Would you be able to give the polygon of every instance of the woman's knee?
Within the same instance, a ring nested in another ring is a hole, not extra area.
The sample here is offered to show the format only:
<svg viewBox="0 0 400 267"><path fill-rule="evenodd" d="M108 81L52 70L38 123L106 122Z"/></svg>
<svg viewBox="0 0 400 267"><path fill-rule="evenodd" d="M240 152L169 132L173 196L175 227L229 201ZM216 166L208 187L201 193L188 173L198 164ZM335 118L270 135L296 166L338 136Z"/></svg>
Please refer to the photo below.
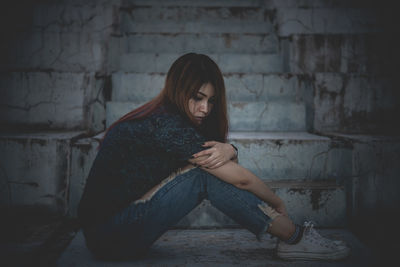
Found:
<svg viewBox="0 0 400 267"><path fill-rule="evenodd" d="M135 204L139 203L143 203L149 201L159 190L170 182L182 175L189 177L191 176L191 173L195 172L198 168L190 164L180 169L173 173L163 180L158 184L153 187L140 198L134 202Z"/></svg>

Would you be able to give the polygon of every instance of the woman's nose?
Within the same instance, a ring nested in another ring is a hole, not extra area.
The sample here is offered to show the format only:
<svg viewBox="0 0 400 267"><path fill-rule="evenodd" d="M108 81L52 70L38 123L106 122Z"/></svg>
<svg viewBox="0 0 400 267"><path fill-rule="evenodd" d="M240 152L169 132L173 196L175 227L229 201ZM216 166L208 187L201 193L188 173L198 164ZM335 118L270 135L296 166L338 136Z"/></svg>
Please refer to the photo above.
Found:
<svg viewBox="0 0 400 267"><path fill-rule="evenodd" d="M205 101L201 103L200 107L200 111L206 113L207 115L208 111L208 105L207 101Z"/></svg>

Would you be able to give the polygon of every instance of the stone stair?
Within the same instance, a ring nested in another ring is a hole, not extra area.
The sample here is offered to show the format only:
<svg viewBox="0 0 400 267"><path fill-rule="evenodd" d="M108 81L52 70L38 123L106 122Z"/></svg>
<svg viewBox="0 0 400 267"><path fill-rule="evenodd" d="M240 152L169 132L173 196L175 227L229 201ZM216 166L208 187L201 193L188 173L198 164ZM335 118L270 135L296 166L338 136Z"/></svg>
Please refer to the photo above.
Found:
<svg viewBox="0 0 400 267"><path fill-rule="evenodd" d="M276 257L276 251L277 239L267 235L258 243L253 234L243 229L208 229L202 230L186 229L169 230L155 242L148 253L139 259L131 259L114 262L107 262L94 258L85 245L83 233L79 232L57 261L57 266L64 267L81 265L90 267L95 266L213 266L302 266L306 267L329 266L341 267L360 266L375 266L385 261L377 260L376 256L349 231L342 229L330 229L320 231L323 236L345 241L352 249L352 253L347 259L333 262L321 261L283 261ZM392 265L386 259L387 265Z"/></svg>
<svg viewBox="0 0 400 267"><path fill-rule="evenodd" d="M31 210L39 216L67 215L69 211L70 191L70 176L74 174L71 162L75 144L79 139L104 129L104 94L107 90L106 78L101 71L104 60L102 49L105 37L111 33L107 27L110 22L111 15L106 8L98 6L95 10L91 5L42 2L19 7L17 12L11 14L10 19L9 32L3 33L10 37L1 48L0 79L1 96L0 101L0 209L22 210L22 215Z"/></svg>
<svg viewBox="0 0 400 267"><path fill-rule="evenodd" d="M337 173L336 168L342 164L341 157L347 151L332 146L331 139L307 133L309 126L308 96L312 90L309 75L288 72L284 50L276 32L275 9L267 7L263 1L123 1L119 7L117 19L111 17L109 10L99 7L94 10L106 19L102 22L88 6L82 7L83 16L78 16L78 8L71 4L65 10L56 6L40 7L34 19L36 29L43 29L40 33L33 32L33 37L39 40L40 35L50 36L50 43L40 47L35 54L35 47L24 50L35 55L28 66L49 72L40 71L23 73L23 62L14 66L18 71L3 86L22 87L26 90L11 90L2 121L19 125L29 123L28 127L50 129L81 129L82 125L94 132L101 128L101 120L104 116L106 127L121 116L156 96L162 88L166 73L174 60L184 53L192 51L207 54L215 60L222 70L226 84L230 119L230 141L240 149L240 162L269 184L285 200L294 219L298 220L311 219L326 227L346 225L346 198L344 178L348 173ZM49 203L49 209L75 216L78 203L92 162L96 154L98 136L83 138L82 133L70 137L63 147L49 152L47 144L60 142L57 134L45 133L42 149L31 156L40 158L41 153L49 153L53 159L59 157L62 150L66 153L61 164L65 167L66 175L56 174L55 182L64 186L60 203ZM225 227L238 225L205 202L179 223L178 227ZM77 41L82 42L82 33L96 34L82 48L67 43L58 50L58 41L54 36L59 32L61 40L71 35ZM40 177L32 177L32 171L26 168L25 180L45 181L49 177L44 171ZM61 193L57 188L44 193L38 190L41 199ZM1 142L7 144L22 134L2 136ZM23 134L22 143L26 143L40 133ZM28 155L26 146L21 147L15 146L15 152ZM106 57L97 50L106 42L108 47ZM21 197L26 194L24 190L15 192L11 187L9 194ZM53 23L57 13L63 18L59 23ZM114 23L111 29L106 29L107 23ZM90 60L85 59L90 53L95 57ZM54 50L59 52L59 57L55 57ZM10 200L9 206L18 203ZM110 75L100 75L104 70ZM53 60L50 70L48 63ZM79 31L79 24L84 28ZM4 162L11 162L7 157Z"/></svg>
<svg viewBox="0 0 400 267"><path fill-rule="evenodd" d="M346 198L344 179L348 173L338 171L342 165L346 151L340 148L332 148L331 139L308 133L306 101L307 94L312 90L309 78L305 75L287 72L282 48L275 28L275 10L267 8L262 1L153 1L149 2L137 1L127 1L121 6L119 27L112 39L112 91L111 100L106 103L106 126L110 125L121 116L156 96L163 86L166 73L175 59L187 52L205 53L215 60L223 73L227 89L230 130L229 140L239 148L239 160L241 164L252 171L266 182L287 202L289 210L295 220L313 219L322 227L341 227L346 225ZM205 201L178 224L179 227L226 227L237 225Z"/></svg>
<svg viewBox="0 0 400 267"><path fill-rule="evenodd" d="M30 209L38 214L66 214L69 206L68 199L69 199L70 161L71 146L74 140L82 136L83 132L63 132L5 133L0 133L0 139L1 185L2 191L0 195L1 207L12 207L15 209L21 209L29 212Z"/></svg>
<svg viewBox="0 0 400 267"><path fill-rule="evenodd" d="M42 2L34 6L30 28L14 31L13 38L0 53L0 86L3 90L0 100L1 150L1 207L23 206L44 208L48 211L76 216L76 209L98 145L99 133L122 115L156 96L163 86L166 73L173 61L186 52L205 53L215 60L222 70L227 90L230 125L229 141L239 147L239 162L271 186L287 203L289 211L296 221L313 220L321 227L343 227L360 212L368 218L371 202L378 207L379 200L386 206L393 202L376 193L372 185L379 184L390 192L390 199L396 199L396 165L390 159L398 159L399 139L381 136L376 139L351 134L386 131L398 106L389 80L380 77L382 67L369 52L374 51L381 55L379 43L391 43L374 35L382 29L369 5L350 1L310 1L232 0L139 0L77 1ZM238 226L205 202L180 222L178 226L193 228ZM376 154L385 155L392 155L379 162ZM381 169L394 171L381 176ZM376 183L377 176L386 178Z"/></svg>

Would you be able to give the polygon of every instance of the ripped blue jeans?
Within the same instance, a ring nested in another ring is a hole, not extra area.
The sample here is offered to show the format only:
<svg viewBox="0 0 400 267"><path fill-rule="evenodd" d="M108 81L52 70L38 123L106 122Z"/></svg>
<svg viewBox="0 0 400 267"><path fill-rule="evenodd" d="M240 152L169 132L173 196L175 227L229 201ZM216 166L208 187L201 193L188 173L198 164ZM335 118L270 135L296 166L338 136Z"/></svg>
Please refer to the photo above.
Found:
<svg viewBox="0 0 400 267"><path fill-rule="evenodd" d="M199 168L194 168L178 174L172 175L162 182L157 190L152 193L148 198L138 200L105 222L90 229L84 229L87 246L93 253L99 257L114 259L130 258L144 254L158 238L205 199L209 200L212 205L254 234L259 238L266 232L272 220L279 214L253 194L227 183Z"/></svg>

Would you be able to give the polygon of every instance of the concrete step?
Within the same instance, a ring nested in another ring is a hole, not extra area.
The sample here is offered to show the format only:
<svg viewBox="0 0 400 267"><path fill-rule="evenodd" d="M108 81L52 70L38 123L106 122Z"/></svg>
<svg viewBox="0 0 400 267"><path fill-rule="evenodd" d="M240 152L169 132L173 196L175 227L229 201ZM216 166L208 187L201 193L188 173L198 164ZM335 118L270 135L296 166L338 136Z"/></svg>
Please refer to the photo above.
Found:
<svg viewBox="0 0 400 267"><path fill-rule="evenodd" d="M397 204L400 203L400 193L399 195L400 181L399 177L400 171L400 135L391 133L390 135L345 134L340 133L323 133L328 137L347 144L352 147L352 176L347 187L350 197L347 203L348 215L348 219L353 225L357 226L357 232L370 236L370 228L379 229L371 236L386 236L380 232L382 228L391 231L392 227L382 222L379 215L383 206L387 212L393 212L393 218L400 218L400 211ZM370 216L378 210L377 216ZM368 220L367 224L363 223Z"/></svg>
<svg viewBox="0 0 400 267"><path fill-rule="evenodd" d="M265 181L284 200L293 219L300 222L308 218L313 220L323 227L346 225L346 194L347 179L351 177L352 165L352 151L333 142L330 138L317 136L303 132L289 133L232 132L229 136L229 141L239 148L239 163ZM96 154L97 142L102 136L82 139L72 145L71 159L70 198L70 215L76 216L76 209L85 184L86 178ZM224 227L237 226L236 223L213 207L207 200L206 200L179 222L180 227L194 228L205 227Z"/></svg>
<svg viewBox="0 0 400 267"><path fill-rule="evenodd" d="M128 20L126 16L122 19L120 32L125 33L166 33L170 34L177 33L199 33L197 34L206 33L241 33L256 34L269 33L273 31L273 26L271 22L261 22L247 23L223 20L219 21L198 23L197 21L180 21L172 22L166 21L144 22L137 22L133 20Z"/></svg>
<svg viewBox="0 0 400 267"><path fill-rule="evenodd" d="M223 73L283 73L283 58L278 54L227 54L208 54L218 65ZM156 53L127 53L119 54L116 51L116 54L111 56L110 63L112 70L117 71L131 72L148 73L167 73L173 62L185 53L164 53L160 54ZM189 50L188 52L193 52L193 50Z"/></svg>
<svg viewBox="0 0 400 267"><path fill-rule="evenodd" d="M294 221L300 223L306 220L311 220L321 227L343 227L347 225L346 216L346 194L344 186L336 185L335 180L307 181L291 181L280 182L265 182L285 203L290 217ZM240 227L237 223L217 209L213 207L209 200L205 200L183 218L177 225L178 227L187 228L234 227Z"/></svg>
<svg viewBox="0 0 400 267"><path fill-rule="evenodd" d="M298 102L303 102L305 92L312 92L311 83L311 78L303 75L267 74L223 74L224 78L227 97L228 101L275 101ZM129 73L117 72L112 75L112 94L111 99L114 101L128 101L141 102L148 101L158 95L164 85L166 74L160 73Z"/></svg>
<svg viewBox="0 0 400 267"><path fill-rule="evenodd" d="M79 30L70 32L62 29L50 31L38 30L15 32L15 43L0 52L1 61L0 62L0 71L13 71L18 70L22 71L37 70L43 70L48 73L52 71L63 72L73 72L78 73L97 72L103 70L105 62L105 58L102 48L104 44L104 33L91 29L87 31ZM80 21L79 28L83 24ZM58 26L57 22L53 22Z"/></svg>
<svg viewBox="0 0 400 267"><path fill-rule="evenodd" d="M374 255L357 237L348 230L343 229L329 229L319 230L322 236L333 239L345 241L352 249L351 254L348 258L342 261L333 262L319 261L284 261L277 258L275 254L275 250L278 240L267 235L261 241L257 241L254 235L248 231L243 229L191 230L169 230L157 240L148 253L141 259L130 260L115 262L111 263L95 259L86 247L83 234L80 230L75 237L58 260L57 265L61 267L72 266L160 266L280 266L284 267L289 266L311 267L320 266L370 266L376 263Z"/></svg>
<svg viewBox="0 0 400 267"><path fill-rule="evenodd" d="M348 7L344 8L336 5L335 2L335 8L330 8L326 6L311 8L301 8L297 7L281 8L277 8L276 21L279 35L284 37L302 34L318 34L335 35L342 34L365 33L371 33L382 32L385 28L380 21L378 14L370 5L368 8L357 6L354 8Z"/></svg>
<svg viewBox="0 0 400 267"><path fill-rule="evenodd" d="M38 214L35 210L29 210L7 209L2 211L2 216L0 232L0 256L2 266L55 266L58 259L64 250L75 236L79 228L79 224L73 219L60 216Z"/></svg>
<svg viewBox="0 0 400 267"><path fill-rule="evenodd" d="M1 180L0 206L5 207L9 207L14 209L21 208L26 208L40 211L46 213L62 215L66 213L68 206L68 190L70 165L71 140L75 139L82 135L82 132L39 132L35 133L0 133L0 148Z"/></svg>
<svg viewBox="0 0 400 267"><path fill-rule="evenodd" d="M97 33L107 31L109 27L113 24L113 20L115 15L111 6L101 4L94 1L80 1L76 3L78 1L69 1L69 3L65 2L45 2L37 3L33 8L32 20L31 24L33 29L48 32L59 33L85 33L86 36L96 31Z"/></svg>
<svg viewBox="0 0 400 267"><path fill-rule="evenodd" d="M252 171L256 175L265 179L265 181L296 180L316 180L333 179L339 184L343 184L345 179L351 176L351 171L352 153L351 149L329 138L312 134L305 132L231 132L228 137L229 142L233 143L239 149L239 160L240 164Z"/></svg>
<svg viewBox="0 0 400 267"><path fill-rule="evenodd" d="M230 126L230 129L234 131L304 131L306 128L305 107L304 103L286 102L242 102L236 101L238 102L228 102L228 110ZM144 104L144 102L120 102L110 101L106 103L106 123L107 127L115 121L130 111Z"/></svg>
<svg viewBox="0 0 400 267"><path fill-rule="evenodd" d="M224 22L228 21L233 22L239 22L246 24L257 22L261 23L270 21L274 10L268 10L260 6L240 6L220 7L216 6L212 7L196 6L168 6L150 5L146 3L145 5L123 6L120 10L120 15L122 18L122 24L125 22L131 23L144 22L192 22L196 21L200 24L207 23Z"/></svg>
<svg viewBox="0 0 400 267"><path fill-rule="evenodd" d="M301 132L272 133L260 132L232 132L229 136L229 141L239 148L239 164L250 170L259 177L275 191L285 202L291 217L294 221L299 222L310 219L324 227L347 226L347 200L348 190L347 185L351 184L352 168L352 150L337 143L328 138ZM178 225L182 227L224 227L237 225L231 219L220 212L205 201L185 217Z"/></svg>
<svg viewBox="0 0 400 267"><path fill-rule="evenodd" d="M305 107L304 103L286 102L281 103L277 102L247 102L232 102L228 103L228 109L230 128L233 131L304 131L306 128L305 121Z"/></svg>
<svg viewBox="0 0 400 267"><path fill-rule="evenodd" d="M288 175L285 180L277 180L260 176L266 183L271 188L285 201L289 213L292 219L297 222L301 222L305 220L312 220L322 227L341 227L347 225L346 216L346 193L344 185L339 183L339 179L319 177L315 179L291 179ZM97 140L101 137L82 139L74 143L72 147L71 159L69 211L69 215L76 216L77 207L85 185L86 178L89 173L91 165L97 153ZM201 204L184 217L177 225L178 227L189 228L220 227L238 227L237 223L212 206L208 200L204 200ZM242 150L240 155L240 164L247 168L246 161L241 160L241 158L246 156L246 151ZM276 159L274 163L280 163Z"/></svg>
<svg viewBox="0 0 400 267"><path fill-rule="evenodd" d="M101 121L103 120L101 113L102 112L104 116L104 109L102 103L102 95L97 92L101 89L101 79L96 79L95 73L78 73L49 71L45 72L38 71L36 72L22 72L0 73L0 88L2 88L2 97L0 100L0 124L21 129L81 129L85 127L98 129L103 126ZM97 114L94 110L99 111Z"/></svg>
<svg viewBox="0 0 400 267"><path fill-rule="evenodd" d="M239 0L204 0L200 1L186 0L166 0L162 1L158 0L125 0L122 6L126 8L137 6L157 6L176 7L180 6L187 7L259 7L269 2L268 0L245 0L247 1Z"/></svg>
<svg viewBox="0 0 400 267"><path fill-rule="evenodd" d="M99 143L102 135L92 137L84 138L74 141L71 145L70 161L69 182L68 215L73 217L77 217L77 210L86 182L88 176L92 165L95 158L98 152Z"/></svg>
<svg viewBox="0 0 400 267"><path fill-rule="evenodd" d="M256 53L265 53L269 54L278 53L279 49L279 42L277 36L273 33L260 33L256 34L250 33L238 33L234 32L222 33L204 33L200 35L197 33L156 33L136 32L112 37L110 42L112 46L118 49L122 53L154 52L161 53L183 53L189 51L193 51L206 54L221 53L243 53L247 54Z"/></svg>

